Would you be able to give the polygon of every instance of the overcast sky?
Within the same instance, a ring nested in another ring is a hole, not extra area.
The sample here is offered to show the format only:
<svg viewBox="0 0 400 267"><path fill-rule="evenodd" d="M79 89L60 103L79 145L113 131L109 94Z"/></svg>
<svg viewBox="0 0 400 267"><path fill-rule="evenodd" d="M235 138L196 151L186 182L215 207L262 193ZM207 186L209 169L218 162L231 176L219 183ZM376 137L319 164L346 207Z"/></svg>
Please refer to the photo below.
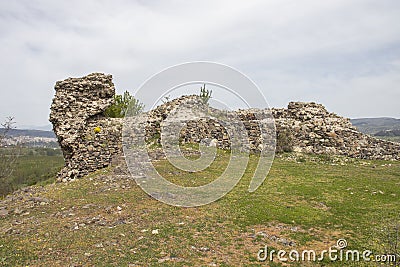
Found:
<svg viewBox="0 0 400 267"><path fill-rule="evenodd" d="M80 77L93 72L105 72L113 75L117 91L129 90L133 92L149 77L169 66L190 61L213 61L229 65L248 75L262 90L272 107L285 107L289 101L315 101L324 104L329 110L350 118L387 116L400 118L400 1L326 1L233 1L101 1L97 0L89 1L4 1L0 2L0 72L1 78L0 101L0 120L13 115L20 125L48 125L49 109L53 95L55 82L70 77Z"/></svg>

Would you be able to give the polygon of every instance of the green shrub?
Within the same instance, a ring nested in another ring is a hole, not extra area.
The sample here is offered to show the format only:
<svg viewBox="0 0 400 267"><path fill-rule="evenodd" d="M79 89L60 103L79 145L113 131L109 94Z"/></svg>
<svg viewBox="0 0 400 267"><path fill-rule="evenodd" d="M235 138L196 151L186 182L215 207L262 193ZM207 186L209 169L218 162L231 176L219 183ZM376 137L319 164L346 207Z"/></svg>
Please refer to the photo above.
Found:
<svg viewBox="0 0 400 267"><path fill-rule="evenodd" d="M278 129L277 130L277 138L276 151L277 153L288 152L292 152L293 150L293 136L291 130L287 128L280 128Z"/></svg>
<svg viewBox="0 0 400 267"><path fill-rule="evenodd" d="M144 104L140 102L140 101L136 99L127 91L125 91L123 95L115 95L114 98L114 104L107 108L105 112L104 113L105 116L112 118L124 118L128 110L129 110L130 115L136 115L143 111L144 107Z"/></svg>

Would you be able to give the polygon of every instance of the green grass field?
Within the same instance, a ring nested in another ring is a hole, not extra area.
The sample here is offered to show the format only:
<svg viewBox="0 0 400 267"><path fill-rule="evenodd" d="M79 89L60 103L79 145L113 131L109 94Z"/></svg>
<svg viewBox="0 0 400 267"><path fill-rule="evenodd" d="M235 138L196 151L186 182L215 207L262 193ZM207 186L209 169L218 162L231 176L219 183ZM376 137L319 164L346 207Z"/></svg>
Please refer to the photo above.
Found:
<svg viewBox="0 0 400 267"><path fill-rule="evenodd" d="M266 245L271 249L296 250L312 249L320 252L334 245L338 239L346 239L349 249L362 251L368 249L373 251L374 255L399 252L399 234L400 192L400 162L357 160L337 157L284 154L275 159L269 175L261 187L253 193L246 191L257 162L257 156L252 156L245 174L237 186L223 198L211 204L195 208L184 208L169 206L153 199L147 195L127 176L120 175L117 170L106 169L74 182L48 185L44 187L36 186L35 190L5 204L10 214L1 218L0 265L7 266L286 266L399 266L398 262L381 265L375 262L331 261L327 258L319 262L288 262L284 264L278 260L261 262L257 260L257 252ZM157 169L169 180L191 186L205 183L215 178L223 169L229 158L227 153L221 152L212 166L203 172L189 174L178 170L165 161L156 162ZM34 203L28 199L34 195L48 199L49 203ZM32 203L30 208L23 207L27 203Z"/></svg>
<svg viewBox="0 0 400 267"><path fill-rule="evenodd" d="M60 149L32 148L22 148L20 152L20 156L16 159L11 176L1 182L0 189L0 196L3 196L25 186L33 185L39 183L49 183L54 182L56 174L62 167L65 164ZM0 153L5 153L4 148Z"/></svg>

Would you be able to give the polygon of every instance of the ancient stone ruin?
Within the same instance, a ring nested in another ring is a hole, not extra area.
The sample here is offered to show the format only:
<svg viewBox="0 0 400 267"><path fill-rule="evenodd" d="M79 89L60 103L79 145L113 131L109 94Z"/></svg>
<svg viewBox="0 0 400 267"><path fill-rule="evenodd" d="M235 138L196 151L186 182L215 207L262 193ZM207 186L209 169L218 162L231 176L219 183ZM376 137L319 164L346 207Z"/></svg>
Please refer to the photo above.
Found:
<svg viewBox="0 0 400 267"><path fill-rule="evenodd" d="M360 132L351 124L350 119L339 116L337 114L328 112L323 105L314 103L290 102L287 108L277 109L273 109L273 114L277 128L278 135L285 130L290 133L293 144L293 150L298 152L322 154L344 155L355 158L368 159L400 160L400 144L392 142L377 139Z"/></svg>
<svg viewBox="0 0 400 267"><path fill-rule="evenodd" d="M53 125L53 129L57 137L65 159L65 166L59 174L59 180L65 180L72 179L86 175L98 169L109 166L113 156L121 152L121 121L117 119L106 118L103 113L113 102L113 97L115 94L115 90L111 75L106 75L99 73L94 73L82 78L70 78L56 83L55 88L56 92L51 107L50 120Z"/></svg>
<svg viewBox="0 0 400 267"><path fill-rule="evenodd" d="M56 92L51 107L50 119L65 159L65 166L59 174L58 180L63 181L70 180L84 176L96 170L109 166L114 159L122 156L122 125L123 119L107 118L103 112L112 104L115 90L111 75L107 75L100 73L94 73L81 78L70 78L56 83L55 88ZM271 113L275 121L277 141L277 147L282 147L281 142L287 142L291 149L299 152L323 154L342 155L356 158L396 160L400 160L400 144L376 139L370 136L360 133L351 125L350 120L329 112L322 105L314 103L290 102L287 108L267 110L253 109L235 111L236 115L242 122L247 131L249 142L248 150L255 153L263 149L259 125L259 119L271 120ZM190 120L180 132L181 143L199 142L203 140L210 140L218 147L225 149L230 149L230 141L224 126L216 120L209 119ZM184 96L159 106L153 110L147 113L146 138L148 144L160 143L161 125L175 107L186 103L187 107L204 105L197 96ZM275 134L275 130L267 129L266 133ZM270 146L275 146L274 142L266 142Z"/></svg>
<svg viewBox="0 0 400 267"><path fill-rule="evenodd" d="M263 149L262 145L268 145L272 148L275 147L275 128L271 111L267 110L252 109L235 111L231 112L218 110L206 105L199 96L193 95L188 96L183 96L163 104L148 112L148 123L146 127L146 139L161 144L159 137L164 133L161 129L161 125L177 114L177 121L184 121L185 123L181 130L179 127L176 131L180 131L180 143L199 143L203 140L214 141L216 146L223 149L231 149L231 141L228 131L235 132L239 132L242 128L248 133L244 137L247 141L240 142L246 147L241 148L246 151L259 152ZM205 111L206 109L207 118L194 119L193 109ZM185 116L190 113L192 116Z"/></svg>

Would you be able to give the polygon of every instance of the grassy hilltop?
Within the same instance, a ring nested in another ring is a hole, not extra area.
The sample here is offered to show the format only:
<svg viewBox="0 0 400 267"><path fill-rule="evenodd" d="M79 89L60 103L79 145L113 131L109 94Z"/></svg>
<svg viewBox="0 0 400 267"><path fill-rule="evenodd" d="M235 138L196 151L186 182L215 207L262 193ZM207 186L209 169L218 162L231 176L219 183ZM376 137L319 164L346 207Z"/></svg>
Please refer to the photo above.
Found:
<svg viewBox="0 0 400 267"><path fill-rule="evenodd" d="M400 240L392 235L394 226L399 223L400 201L400 162L358 160L340 157L285 154L276 158L269 174L263 185L254 194L246 191L257 162L257 156L252 155L246 173L237 186L225 197L211 204L195 208L181 208L166 205L151 198L136 185L123 167L108 168L73 182L36 186L21 190L3 200L0 221L0 266L284 266L276 260L263 262L257 261L257 252L266 245L272 249L296 250L309 249L321 251L335 244L338 239L343 238L348 242L348 248L362 250L369 249L378 254L393 252L393 242ZM181 172L165 161L156 162L157 170L168 179L176 183L194 186L205 183L217 177L223 170L229 159L228 153L220 151L215 162L206 171L190 174ZM305 262L285 263L296 266L362 266L362 262L331 262L326 258L323 262ZM374 263L366 266L378 265Z"/></svg>

